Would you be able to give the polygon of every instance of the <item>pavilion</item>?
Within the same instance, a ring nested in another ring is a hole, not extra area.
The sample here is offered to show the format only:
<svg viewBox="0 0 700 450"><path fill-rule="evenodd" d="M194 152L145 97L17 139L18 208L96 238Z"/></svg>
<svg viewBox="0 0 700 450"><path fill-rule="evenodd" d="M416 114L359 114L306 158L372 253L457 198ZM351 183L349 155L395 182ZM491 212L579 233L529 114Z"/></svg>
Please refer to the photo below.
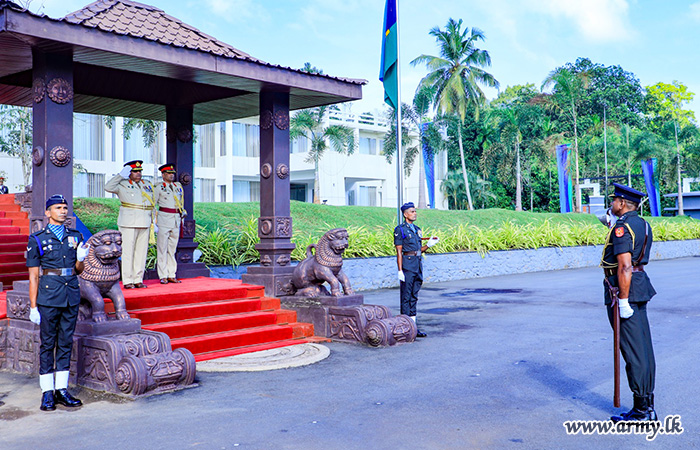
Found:
<svg viewBox="0 0 700 450"><path fill-rule="evenodd" d="M246 281L265 286L266 295L282 295L281 287L291 274L292 220L290 215L289 136L290 111L300 109L360 99L365 81L310 73L261 61L206 34L157 8L128 0L99 0L61 19L34 14L12 2L0 0L0 103L33 108L33 204L30 216L30 233L44 227L44 201L49 196L59 191L70 199L69 208L72 216L72 180L73 112L149 119L166 122L167 160L176 164L179 180L185 188L185 209L193 212L193 125L256 116L260 117L260 215L258 227L261 266L250 268ZM187 217L177 253L179 276L193 276L208 272L203 266L193 263L195 217Z"/></svg>

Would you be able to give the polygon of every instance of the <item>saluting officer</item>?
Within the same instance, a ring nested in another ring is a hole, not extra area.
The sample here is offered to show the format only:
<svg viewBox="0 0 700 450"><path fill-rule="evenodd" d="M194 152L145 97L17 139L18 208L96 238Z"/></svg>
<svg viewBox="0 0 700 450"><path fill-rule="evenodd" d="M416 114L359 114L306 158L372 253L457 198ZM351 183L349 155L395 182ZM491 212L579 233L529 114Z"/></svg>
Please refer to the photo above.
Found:
<svg viewBox="0 0 700 450"><path fill-rule="evenodd" d="M76 325L80 300L79 282L77 276L83 269L84 261L90 247L82 245L83 237L77 230L64 227L68 212L67 200L61 195L54 195L47 200L45 213L49 220L47 227L30 235L27 250L27 264L29 276L30 320L40 326L40 385L42 392L41 410L48 411L55 410L55 402L71 408L79 406L83 403L67 392L74 329Z"/></svg>
<svg viewBox="0 0 700 450"><path fill-rule="evenodd" d="M426 245L422 245L422 230L414 224L417 217L417 212L413 202L408 202L401 206L402 211L405 221L394 229L394 242L397 254L398 278L400 282L401 304L401 314L408 315L416 323L416 315L417 295L422 285L422 253L437 243L440 239L435 236L428 239ZM426 337L427 334L418 329L417 337Z"/></svg>
<svg viewBox="0 0 700 450"><path fill-rule="evenodd" d="M620 349L626 364L625 367L629 386L633 394L634 406L630 411L610 418L615 422L623 420L647 421L658 419L654 407L655 360L647 314L647 303L656 293L644 268L649 261L653 237L652 230L646 221L639 216L637 209L645 194L630 187L613 183L615 189L611 212L618 218L611 226L605 243L601 265L605 273L605 302L610 323L613 323L612 300L608 285L619 289L618 300L620 315Z"/></svg>
<svg viewBox="0 0 700 450"><path fill-rule="evenodd" d="M155 201L158 206L157 217L157 269L161 284L174 283L181 283L176 277L177 265L175 257L180 231L181 220L187 214L184 208L184 195L181 183L174 181L176 172L174 164L165 164L159 167L163 181L157 185L154 190Z"/></svg>
<svg viewBox="0 0 700 450"><path fill-rule="evenodd" d="M152 221L152 212L155 206L153 187L148 181L142 179L142 161L136 160L126 163L121 171L105 184L105 191L116 194L121 202L117 225L122 235L122 279L125 289L138 288L146 288L143 279L148 249L149 233Z"/></svg>

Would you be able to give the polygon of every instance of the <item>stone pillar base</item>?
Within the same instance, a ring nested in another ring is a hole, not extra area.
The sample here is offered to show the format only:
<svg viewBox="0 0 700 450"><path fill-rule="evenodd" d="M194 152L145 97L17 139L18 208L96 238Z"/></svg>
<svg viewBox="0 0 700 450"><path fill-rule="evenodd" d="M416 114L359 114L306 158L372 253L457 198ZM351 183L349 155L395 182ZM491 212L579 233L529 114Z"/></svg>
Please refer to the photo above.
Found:
<svg viewBox="0 0 700 450"><path fill-rule="evenodd" d="M280 297L282 308L297 311L297 320L314 324L315 334L330 338L335 341L348 342L355 342L377 346L388 346L406 342L412 342L416 339L417 328L410 318L404 315L393 317L386 306L363 304L363 295L351 295L335 297L318 297L284 296Z"/></svg>
<svg viewBox="0 0 700 450"><path fill-rule="evenodd" d="M290 266L283 267L249 266L246 274L241 277L243 283L255 285L264 286L265 290L265 295L275 297L279 297L291 293L292 288L291 283L291 279L294 268Z"/></svg>
<svg viewBox="0 0 700 450"><path fill-rule="evenodd" d="M181 279L185 279L199 277L210 277L210 271L204 263L178 263L176 274L176 278ZM157 268L151 269L147 269L144 275L144 279L148 280L159 279Z"/></svg>

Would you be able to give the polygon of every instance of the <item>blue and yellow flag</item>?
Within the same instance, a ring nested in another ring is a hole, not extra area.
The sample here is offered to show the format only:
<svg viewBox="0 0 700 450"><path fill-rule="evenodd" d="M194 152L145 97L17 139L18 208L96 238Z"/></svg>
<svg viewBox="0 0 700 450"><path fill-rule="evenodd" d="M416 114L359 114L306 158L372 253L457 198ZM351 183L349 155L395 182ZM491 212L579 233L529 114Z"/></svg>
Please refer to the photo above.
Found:
<svg viewBox="0 0 700 450"><path fill-rule="evenodd" d="M387 0L385 8L383 37L382 38L382 48L379 80L383 82L384 88L384 98L386 103L395 109L398 104L398 78L397 74L398 54L398 38L397 27L396 0Z"/></svg>

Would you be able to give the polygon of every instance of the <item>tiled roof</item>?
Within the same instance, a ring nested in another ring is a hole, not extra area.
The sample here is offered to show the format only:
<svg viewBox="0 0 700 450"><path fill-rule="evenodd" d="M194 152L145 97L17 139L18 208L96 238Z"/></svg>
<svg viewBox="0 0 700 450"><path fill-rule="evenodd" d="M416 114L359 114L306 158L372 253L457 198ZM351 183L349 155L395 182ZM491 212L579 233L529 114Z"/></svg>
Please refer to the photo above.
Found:
<svg viewBox="0 0 700 450"><path fill-rule="evenodd" d="M155 41L163 44L192 49L227 57L243 59L256 62L262 62L239 50L234 48L167 14L162 9L128 0L98 0L77 11L65 16L62 20L71 23L99 29L103 31Z"/></svg>

